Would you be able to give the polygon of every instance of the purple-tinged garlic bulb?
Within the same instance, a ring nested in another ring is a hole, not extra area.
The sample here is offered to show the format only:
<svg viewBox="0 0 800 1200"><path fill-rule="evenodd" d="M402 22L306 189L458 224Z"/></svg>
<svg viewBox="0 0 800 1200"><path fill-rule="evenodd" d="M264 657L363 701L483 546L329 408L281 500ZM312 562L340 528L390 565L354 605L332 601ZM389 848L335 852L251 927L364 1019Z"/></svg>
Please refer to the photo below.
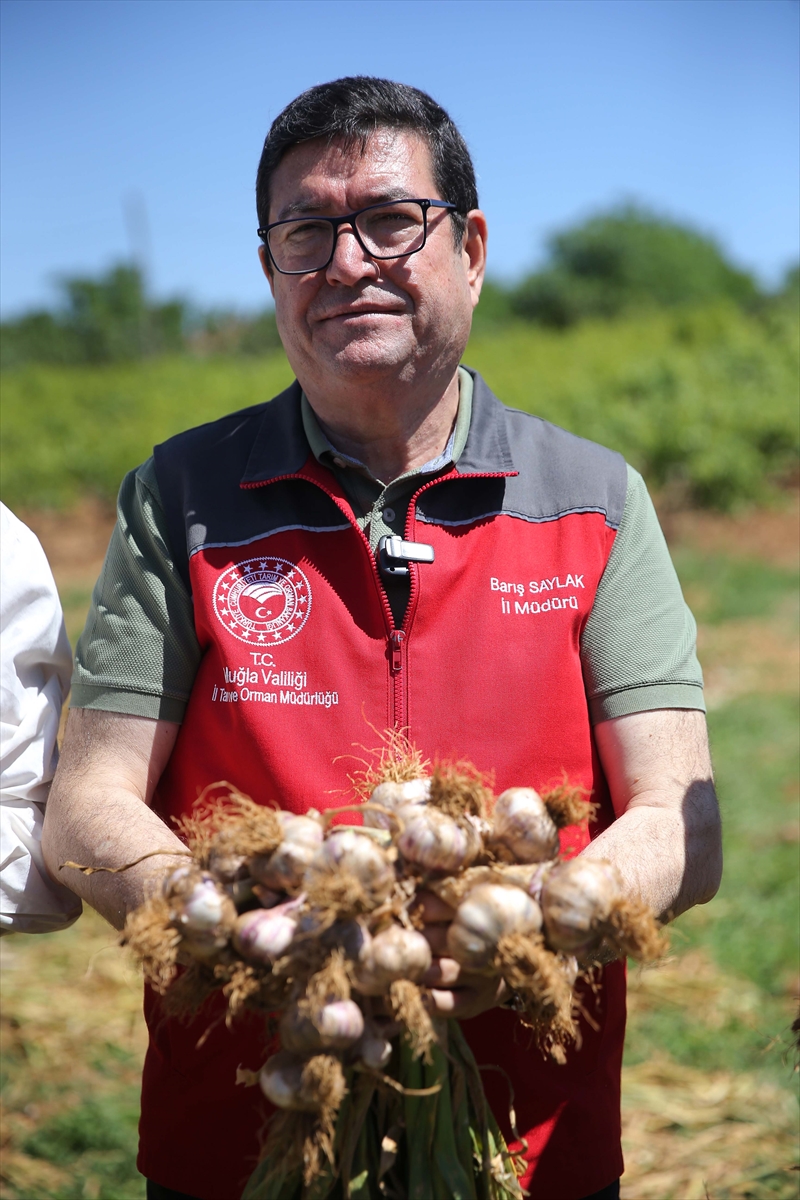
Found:
<svg viewBox="0 0 800 1200"><path fill-rule="evenodd" d="M364 1033L364 1016L356 1001L345 999L331 1002L323 1006L314 1019L314 1023L319 1032L324 1047L332 1049L345 1049L355 1044Z"/></svg>
<svg viewBox="0 0 800 1200"><path fill-rule="evenodd" d="M368 950L361 958L356 970L355 989L367 995L384 995L392 983L400 979L418 981L431 965L432 957L428 941L420 932L403 928L398 924L393 924L374 936Z"/></svg>
<svg viewBox="0 0 800 1200"><path fill-rule="evenodd" d="M170 874L163 885L163 893L170 905L170 918L181 934L181 947L196 959L212 959L227 943L236 919L236 909L231 899L209 873L190 866L181 866Z"/></svg>
<svg viewBox="0 0 800 1200"><path fill-rule="evenodd" d="M551 948L580 956L598 945L604 934L604 924L610 916L614 904L623 894L623 881L616 868L607 862L578 856L553 869L548 876L541 893L541 901L546 938Z"/></svg>
<svg viewBox="0 0 800 1200"><path fill-rule="evenodd" d="M249 861L250 872L256 883L271 890L281 892L296 892L302 885L303 874L322 843L324 834L321 823L312 816L299 816L281 812L280 816L284 826L283 839L279 847L270 855L256 855Z"/></svg>
<svg viewBox="0 0 800 1200"><path fill-rule="evenodd" d="M275 962L289 947L297 930L296 910L304 899L300 897L269 909L258 908L247 912L238 917L234 928L233 943L237 951L248 961L269 965Z"/></svg>
<svg viewBox="0 0 800 1200"><path fill-rule="evenodd" d="M364 1032L364 1016L356 1001L347 999L333 1001L322 1006L313 1017L303 1012L295 1004L287 1009L282 1018L279 1027L282 1047L290 1052L301 1055L313 1054L323 1050L343 1050L354 1046L361 1038Z"/></svg>
<svg viewBox="0 0 800 1200"><path fill-rule="evenodd" d="M492 842L508 851L515 862L522 863L536 863L554 859L559 854L559 842L558 831L539 795L532 788L516 787L505 790L497 799L493 814Z"/></svg>
<svg viewBox="0 0 800 1200"><path fill-rule="evenodd" d="M452 958L471 971L490 971L500 938L509 934L529 935L538 933L542 924L542 914L538 905L522 888L486 883L474 887L457 909L455 917L448 930L447 941L448 950Z"/></svg>
<svg viewBox="0 0 800 1200"><path fill-rule="evenodd" d="M404 781L384 781L375 788L369 798L369 802L397 813L402 807L426 805L429 801L431 782L429 778L417 778ZM363 815L364 825L394 831L398 824L385 814L366 810Z"/></svg>
<svg viewBox="0 0 800 1200"><path fill-rule="evenodd" d="M408 806L401 809L399 814L404 824L403 830L397 839L397 847L405 861L429 871L453 873L471 865L482 849L481 837L477 829L469 822L457 821L436 809L425 807Z"/></svg>
<svg viewBox="0 0 800 1200"><path fill-rule="evenodd" d="M394 868L385 851L369 837L352 828L339 827L333 830L318 849L307 869L305 879L309 889L324 884L326 878L348 876L354 878L362 887L371 904L378 904L388 898L394 887L396 879Z"/></svg>

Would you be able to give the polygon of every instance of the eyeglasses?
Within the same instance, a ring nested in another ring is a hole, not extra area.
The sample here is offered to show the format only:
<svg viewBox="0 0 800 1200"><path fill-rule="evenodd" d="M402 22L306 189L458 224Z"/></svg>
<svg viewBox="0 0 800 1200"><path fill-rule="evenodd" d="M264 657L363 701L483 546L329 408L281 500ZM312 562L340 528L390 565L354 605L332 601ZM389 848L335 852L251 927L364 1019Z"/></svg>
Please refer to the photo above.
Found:
<svg viewBox="0 0 800 1200"><path fill-rule="evenodd" d="M300 217L276 222L256 231L266 246L273 264L280 274L299 275L325 269L333 258L341 227L348 224L361 248L374 259L387 260L401 258L419 252L426 244L428 209L433 208L456 212L459 206L440 200L425 199L404 199L369 206L339 217Z"/></svg>

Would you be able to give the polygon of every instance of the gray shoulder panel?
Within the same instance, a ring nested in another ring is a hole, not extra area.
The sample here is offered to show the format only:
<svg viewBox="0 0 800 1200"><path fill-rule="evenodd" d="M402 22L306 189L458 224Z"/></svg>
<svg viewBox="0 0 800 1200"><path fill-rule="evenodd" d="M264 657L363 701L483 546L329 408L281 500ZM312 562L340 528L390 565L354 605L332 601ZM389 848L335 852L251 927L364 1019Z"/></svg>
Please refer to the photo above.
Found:
<svg viewBox="0 0 800 1200"><path fill-rule="evenodd" d="M624 510L627 485L626 463L620 454L581 438L535 416L503 405L476 372L470 372L474 379L472 424L465 449L458 463L459 475L495 475L472 488L467 501L457 479L444 483L424 494L419 500L419 518L438 524L462 524L503 513L531 522L548 522L573 513L601 513L609 527L618 528Z"/></svg>
<svg viewBox="0 0 800 1200"><path fill-rule="evenodd" d="M243 545L287 527L342 528L342 514L331 499L311 483L282 481L280 477L299 471L310 453L300 417L300 388L296 383L271 401L227 416L215 422L184 432L155 448L154 459L157 480L164 507L174 562L189 588L188 559L195 551L206 546ZM278 477L278 482L267 488L256 486Z"/></svg>
<svg viewBox="0 0 800 1200"><path fill-rule="evenodd" d="M621 455L598 444L579 437L528 413L508 408L506 414L509 439L519 476L508 480L505 508L528 520L549 521L573 513L598 512L603 514L608 525L617 530L625 507L627 484L626 463Z"/></svg>

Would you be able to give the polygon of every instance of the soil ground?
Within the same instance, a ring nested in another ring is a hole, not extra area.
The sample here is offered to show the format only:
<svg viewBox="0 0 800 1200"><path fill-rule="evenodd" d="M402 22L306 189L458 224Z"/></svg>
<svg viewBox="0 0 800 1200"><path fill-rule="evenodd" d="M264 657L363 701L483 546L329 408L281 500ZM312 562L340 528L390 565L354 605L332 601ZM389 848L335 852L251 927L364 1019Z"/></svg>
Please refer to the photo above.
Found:
<svg viewBox="0 0 800 1200"><path fill-rule="evenodd" d="M64 934L3 940L2 1060L4 1093L0 1195L4 1200L141 1200L144 1188L133 1167L138 1079L145 1042L136 972L116 947L114 933L89 911ZM659 1045L624 1070L624 1141L627 1167L622 1190L623 1200L787 1200L798 1195L796 1156L797 1104L790 1087L791 1062L785 1050L783 1078L753 1070L696 1068ZM704 513L665 514L664 524L689 599L699 618L699 646L706 676L709 709L723 708L739 697L795 696L800 660L796 588L785 589L763 612L714 612L713 562L734 573L732 591L746 587L754 572L796 572L800 555L800 505L795 494L781 508L728 517ZM632 1040L641 1039L652 1017L675 1012L713 1032L728 1029L727 1021L755 1027L764 998L757 985L721 969L703 947L682 951L679 937L672 958L659 968L632 975L630 997ZM113 523L113 514L88 501L68 514L33 512L19 513L41 538L58 582L73 646L79 634ZM800 839L795 784L787 780L787 818L778 835L790 844ZM787 977L778 1004L787 1030L800 982Z"/></svg>

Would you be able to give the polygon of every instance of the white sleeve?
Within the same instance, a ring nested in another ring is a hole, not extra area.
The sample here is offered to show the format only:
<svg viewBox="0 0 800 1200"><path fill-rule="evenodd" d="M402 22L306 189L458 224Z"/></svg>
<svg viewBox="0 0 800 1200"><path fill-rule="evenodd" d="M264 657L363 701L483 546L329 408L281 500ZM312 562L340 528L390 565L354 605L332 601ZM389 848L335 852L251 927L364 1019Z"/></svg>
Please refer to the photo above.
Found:
<svg viewBox="0 0 800 1200"><path fill-rule="evenodd" d="M42 813L57 760L56 740L63 700L69 686L71 654L55 584L45 554L35 535L0 503L0 804L0 932L45 932L69 926L81 913L80 901L71 891L52 882L45 867L41 850Z"/></svg>

